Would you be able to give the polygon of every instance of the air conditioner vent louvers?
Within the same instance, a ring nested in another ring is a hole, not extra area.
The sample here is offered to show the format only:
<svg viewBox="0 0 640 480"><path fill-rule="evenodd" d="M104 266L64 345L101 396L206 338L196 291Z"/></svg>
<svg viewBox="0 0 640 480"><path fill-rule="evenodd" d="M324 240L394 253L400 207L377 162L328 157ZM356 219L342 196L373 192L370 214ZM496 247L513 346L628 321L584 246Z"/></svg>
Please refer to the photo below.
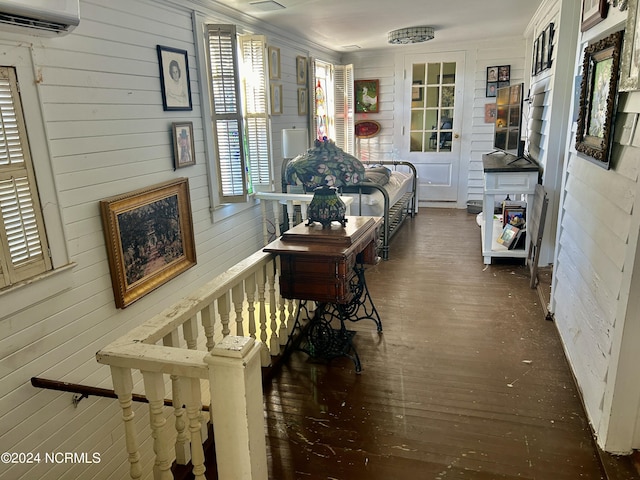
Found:
<svg viewBox="0 0 640 480"><path fill-rule="evenodd" d="M65 25L53 22L49 22L27 17L8 14L4 13L0 13L0 24L4 24L27 27L52 32L64 32L68 29L68 25Z"/></svg>

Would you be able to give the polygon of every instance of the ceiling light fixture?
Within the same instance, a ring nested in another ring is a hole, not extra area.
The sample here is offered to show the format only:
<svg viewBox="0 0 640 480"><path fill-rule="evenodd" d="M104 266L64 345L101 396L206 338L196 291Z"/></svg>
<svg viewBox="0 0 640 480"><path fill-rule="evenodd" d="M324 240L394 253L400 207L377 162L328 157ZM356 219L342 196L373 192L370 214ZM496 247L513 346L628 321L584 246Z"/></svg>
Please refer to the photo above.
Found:
<svg viewBox="0 0 640 480"><path fill-rule="evenodd" d="M391 31L388 35L388 42L391 44L407 44L424 42L434 38L434 28L429 26L417 26L413 27L403 28Z"/></svg>
<svg viewBox="0 0 640 480"><path fill-rule="evenodd" d="M273 0L259 0L255 1L248 2L251 6L259 10L266 11L273 11L280 10L286 8L285 6Z"/></svg>

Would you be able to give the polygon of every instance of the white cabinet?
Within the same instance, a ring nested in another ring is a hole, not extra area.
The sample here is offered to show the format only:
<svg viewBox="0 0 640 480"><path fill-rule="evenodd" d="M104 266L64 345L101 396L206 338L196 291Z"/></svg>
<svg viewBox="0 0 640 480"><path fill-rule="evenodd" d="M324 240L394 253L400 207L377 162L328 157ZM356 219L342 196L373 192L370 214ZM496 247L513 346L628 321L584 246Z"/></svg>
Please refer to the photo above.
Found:
<svg viewBox="0 0 640 480"><path fill-rule="evenodd" d="M521 197L527 204L527 208L532 202L539 175L539 168L537 164L531 163L524 159L501 153L483 154L484 184L483 209L481 225L482 253L485 264L490 264L493 257L504 257L527 258L528 241L525 248L510 250L496 242L502 231L502 223L500 218L494 218L494 208L496 201L501 202L508 194L513 201Z"/></svg>

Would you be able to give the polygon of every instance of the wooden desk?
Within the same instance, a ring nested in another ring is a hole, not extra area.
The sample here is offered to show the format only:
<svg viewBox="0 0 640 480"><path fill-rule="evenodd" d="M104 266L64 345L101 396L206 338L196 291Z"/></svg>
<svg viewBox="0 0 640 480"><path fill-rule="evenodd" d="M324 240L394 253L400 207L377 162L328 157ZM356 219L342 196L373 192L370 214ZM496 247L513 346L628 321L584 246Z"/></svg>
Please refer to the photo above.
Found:
<svg viewBox="0 0 640 480"><path fill-rule="evenodd" d="M379 260L376 254L378 234L382 221L381 217L348 216L346 226L338 225L323 229L319 223L309 226L300 224L284 233L281 238L265 246L264 251L280 255L281 260L280 293L283 298L302 300L285 350L294 345L313 357L329 359L339 356L349 356L354 362L358 374L361 370L360 360L351 341L355 333L346 329L345 321L373 320L377 326L378 332L382 332L382 324L366 286L363 264L375 264ZM315 301L319 304L305 332L300 322L300 312L306 309L306 301ZM293 340L298 332L302 338L300 344ZM334 320L339 321L339 328L330 327Z"/></svg>
<svg viewBox="0 0 640 480"><path fill-rule="evenodd" d="M342 304L346 304L353 300L353 293L349 285L356 274L354 270L355 263L372 264L377 263L376 244L379 229L382 223L382 217L349 216L346 227L338 225L329 229L323 229L319 223L309 227L301 223L284 233L280 239L276 240L265 247L264 251L278 254L281 258L280 293L285 298Z"/></svg>

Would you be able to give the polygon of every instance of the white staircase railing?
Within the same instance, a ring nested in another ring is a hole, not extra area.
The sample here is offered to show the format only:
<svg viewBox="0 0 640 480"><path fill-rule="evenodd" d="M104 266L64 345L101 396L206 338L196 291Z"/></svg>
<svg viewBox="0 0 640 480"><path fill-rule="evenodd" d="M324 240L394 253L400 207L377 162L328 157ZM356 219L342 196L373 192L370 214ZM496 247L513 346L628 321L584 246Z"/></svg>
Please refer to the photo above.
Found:
<svg viewBox="0 0 640 480"><path fill-rule="evenodd" d="M122 410L131 479L143 477L139 450L140 440L136 431L132 401L133 390L143 388L149 403L149 420L155 456L154 479L172 479L171 465L174 460L179 464L192 463L194 478L203 480L205 468L202 444L207 436L207 416L201 406L211 404L211 417L215 438L218 479L267 479L261 375L260 366L269 366L272 355L280 355L282 345L286 344L298 305L279 296L279 266L277 258L260 250L217 277L195 292L96 353L98 363L110 365L113 383ZM172 397L173 407L164 407L164 400Z"/></svg>

